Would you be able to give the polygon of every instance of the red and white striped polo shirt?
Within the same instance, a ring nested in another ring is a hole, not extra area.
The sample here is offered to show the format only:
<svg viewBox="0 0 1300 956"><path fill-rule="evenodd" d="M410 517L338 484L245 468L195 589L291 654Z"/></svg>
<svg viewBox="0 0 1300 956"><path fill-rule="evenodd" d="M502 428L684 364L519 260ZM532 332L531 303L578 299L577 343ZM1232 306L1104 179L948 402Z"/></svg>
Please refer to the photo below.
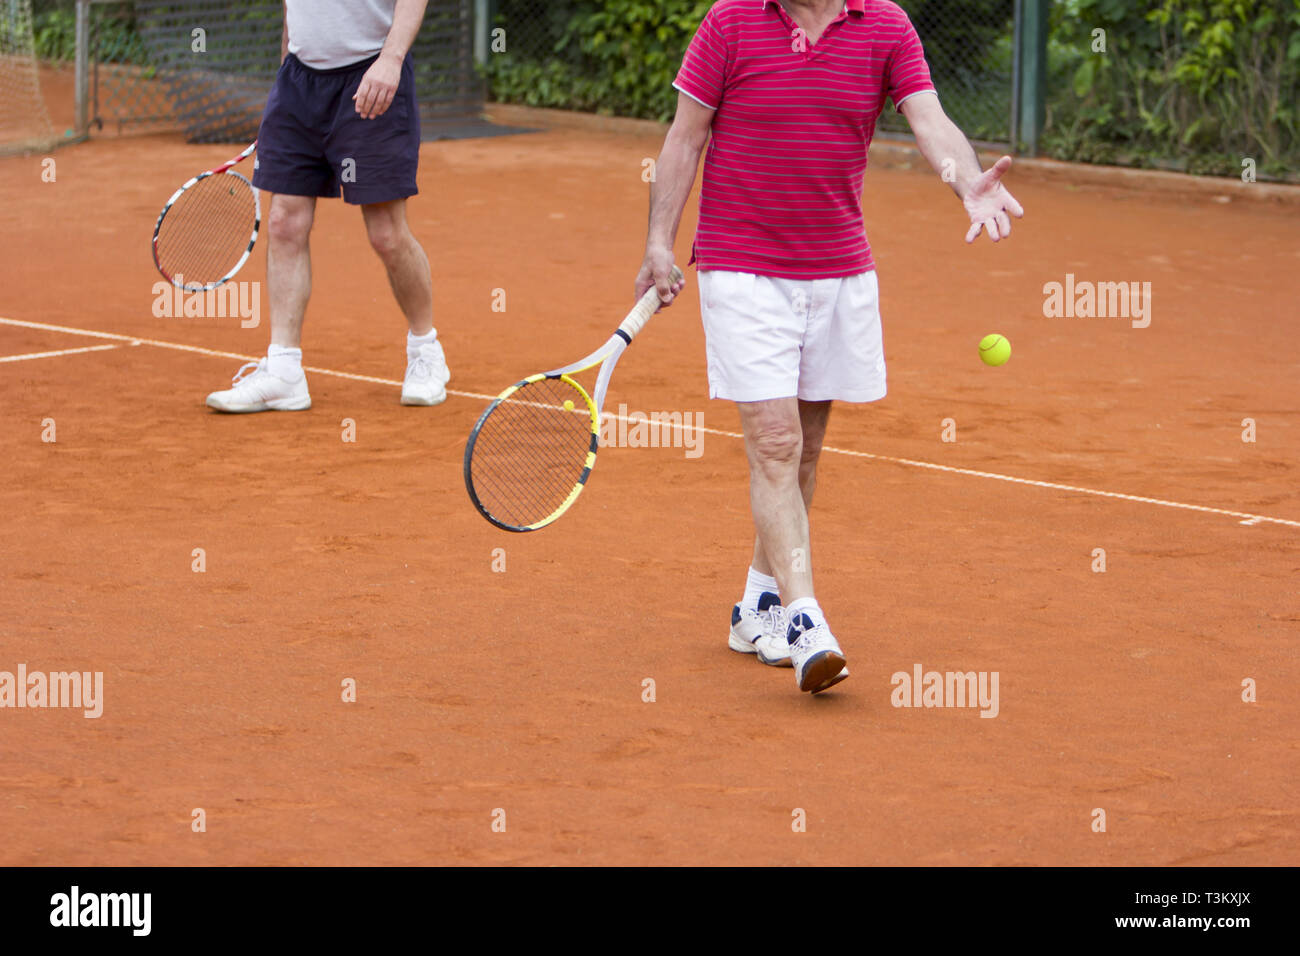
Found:
<svg viewBox="0 0 1300 956"><path fill-rule="evenodd" d="M890 0L848 0L844 10L812 45L777 0L720 0L707 13L689 47L673 86L716 112L705 162L693 259L701 270L718 269L797 279L832 278L858 274L875 268L862 218L861 199L868 145L887 95L897 106L913 94L934 90L920 41L907 15Z"/></svg>

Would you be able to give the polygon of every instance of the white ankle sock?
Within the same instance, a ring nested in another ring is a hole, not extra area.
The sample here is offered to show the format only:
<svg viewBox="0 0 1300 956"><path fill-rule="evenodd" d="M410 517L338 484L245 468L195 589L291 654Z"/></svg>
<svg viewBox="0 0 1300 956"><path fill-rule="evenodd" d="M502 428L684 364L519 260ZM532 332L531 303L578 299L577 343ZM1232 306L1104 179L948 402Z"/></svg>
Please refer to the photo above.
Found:
<svg viewBox="0 0 1300 956"><path fill-rule="evenodd" d="M302 366L302 352L301 348L284 347L271 344L268 349L267 358L267 370L276 377L290 381L295 381L303 375Z"/></svg>
<svg viewBox="0 0 1300 956"><path fill-rule="evenodd" d="M760 595L764 592L779 593L777 581L773 576L758 572L751 566L748 571L742 605L753 608L757 607Z"/></svg>
<svg viewBox="0 0 1300 956"><path fill-rule="evenodd" d="M815 598L810 597L795 600L787 606L787 611L791 620L801 613L810 616L814 626L825 624L825 617Z"/></svg>
<svg viewBox="0 0 1300 956"><path fill-rule="evenodd" d="M434 327L427 334L419 336L415 335L408 330L407 343L408 352L414 352L424 345L434 343L437 339L437 331Z"/></svg>

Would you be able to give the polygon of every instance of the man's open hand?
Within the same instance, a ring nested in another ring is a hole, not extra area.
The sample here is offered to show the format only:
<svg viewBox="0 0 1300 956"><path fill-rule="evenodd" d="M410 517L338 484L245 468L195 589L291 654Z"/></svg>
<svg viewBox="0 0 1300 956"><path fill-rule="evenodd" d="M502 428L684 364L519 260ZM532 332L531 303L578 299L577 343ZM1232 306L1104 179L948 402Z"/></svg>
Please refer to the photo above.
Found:
<svg viewBox="0 0 1300 956"><path fill-rule="evenodd" d="M1001 183L1002 177L1012 164L1011 156L1003 156L971 185L963 198L963 203L969 215L972 224L965 237L967 243L973 243L982 230L986 230L994 243L1011 233L1010 216L1023 217L1024 209Z"/></svg>

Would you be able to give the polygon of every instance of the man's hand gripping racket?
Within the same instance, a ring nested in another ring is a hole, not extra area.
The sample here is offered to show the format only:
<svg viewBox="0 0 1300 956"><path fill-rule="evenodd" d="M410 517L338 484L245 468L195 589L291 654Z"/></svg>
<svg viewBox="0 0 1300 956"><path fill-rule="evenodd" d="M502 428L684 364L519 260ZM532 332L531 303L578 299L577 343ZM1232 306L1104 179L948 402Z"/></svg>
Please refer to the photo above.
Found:
<svg viewBox="0 0 1300 956"><path fill-rule="evenodd" d="M506 531L521 532L537 530L559 519L579 496L594 465L598 449L602 406L612 373L623 352L661 305L657 291L652 285L602 347L578 361L551 371L532 375L504 390L486 409L469 436L464 457L464 479L472 503L489 522ZM591 396L571 375L601 365ZM674 266L671 281L675 285L684 279L681 270Z"/></svg>

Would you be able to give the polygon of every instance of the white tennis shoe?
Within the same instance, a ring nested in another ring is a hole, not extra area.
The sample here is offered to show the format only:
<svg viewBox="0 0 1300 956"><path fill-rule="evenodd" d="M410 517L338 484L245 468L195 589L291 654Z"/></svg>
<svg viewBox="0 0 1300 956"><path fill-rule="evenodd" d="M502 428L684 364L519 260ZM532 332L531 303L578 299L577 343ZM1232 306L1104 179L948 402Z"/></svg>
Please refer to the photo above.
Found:
<svg viewBox="0 0 1300 956"><path fill-rule="evenodd" d="M289 381L272 374L267 367L267 360L264 358L257 362L250 362L241 367L232 381L232 388L207 395L206 404L211 408L228 413L246 413L268 411L294 411L310 409L311 403L305 373L295 381Z"/></svg>
<svg viewBox="0 0 1300 956"><path fill-rule="evenodd" d="M734 651L749 654L755 654L762 663L772 666L791 666L789 646L786 636L787 624L785 609L780 603L778 595L765 591L760 596L757 609L738 604L733 607L728 645Z"/></svg>
<svg viewBox="0 0 1300 956"><path fill-rule="evenodd" d="M408 348L408 363L401 393L401 404L411 406L431 406L441 404L447 398L445 386L451 377L441 343L436 341L422 345L413 353Z"/></svg>
<svg viewBox="0 0 1300 956"><path fill-rule="evenodd" d="M815 694L826 690L847 678L849 674L843 652L826 623L815 624L808 614L800 613L791 618L787 634L791 658L797 682L801 691Z"/></svg>

